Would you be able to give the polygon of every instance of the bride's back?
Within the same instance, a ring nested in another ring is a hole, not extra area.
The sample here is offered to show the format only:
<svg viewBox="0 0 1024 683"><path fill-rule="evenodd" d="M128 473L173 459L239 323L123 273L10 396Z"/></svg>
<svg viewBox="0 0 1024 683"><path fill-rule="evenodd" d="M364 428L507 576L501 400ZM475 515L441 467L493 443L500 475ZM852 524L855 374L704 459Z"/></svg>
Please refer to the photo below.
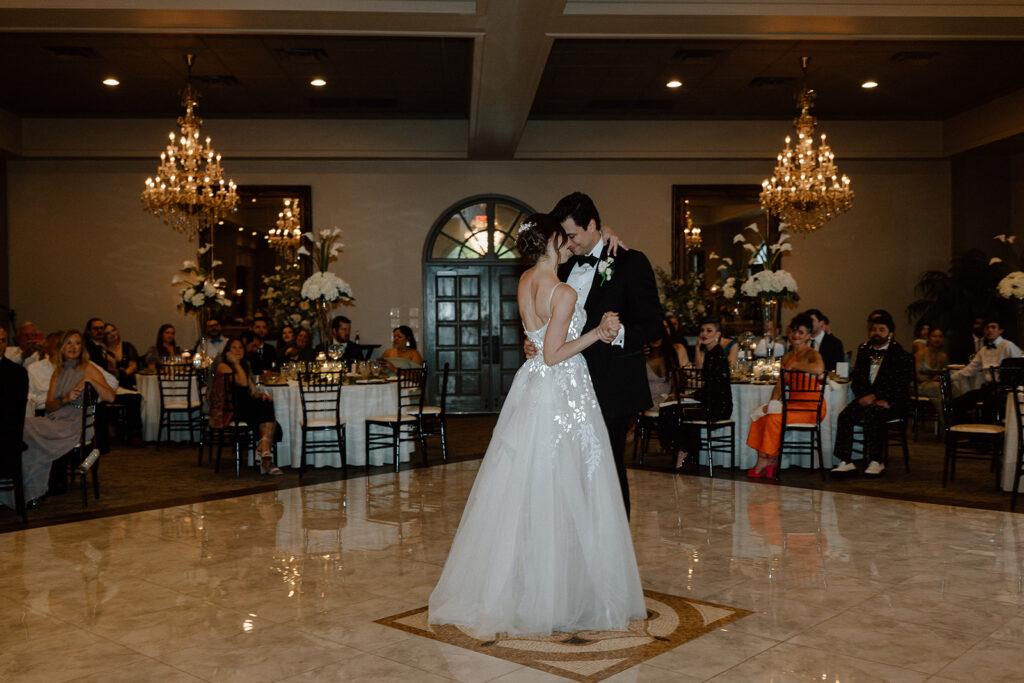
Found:
<svg viewBox="0 0 1024 683"><path fill-rule="evenodd" d="M542 328L549 320L551 316L550 304L552 291L559 284L559 280L549 272L541 271L535 267L531 267L521 277L517 294L520 316L527 331L536 331Z"/></svg>

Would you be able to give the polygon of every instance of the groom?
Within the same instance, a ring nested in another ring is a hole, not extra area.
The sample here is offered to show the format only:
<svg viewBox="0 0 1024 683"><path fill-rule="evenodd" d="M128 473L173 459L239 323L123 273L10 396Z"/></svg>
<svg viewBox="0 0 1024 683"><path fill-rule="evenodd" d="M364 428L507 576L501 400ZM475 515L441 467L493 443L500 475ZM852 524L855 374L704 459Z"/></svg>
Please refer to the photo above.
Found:
<svg viewBox="0 0 1024 683"><path fill-rule="evenodd" d="M560 222L568 237L568 246L574 256L559 268L559 277L577 290L579 299L584 302L587 318L582 332L598 327L605 311L617 312L622 325L612 344L594 344L583 351L608 431L627 515L630 511L630 500L624 456L627 431L636 414L652 406L642 345L663 336L662 312L653 271L648 259L640 251L619 249L616 256L609 255L603 240L599 213L590 197L579 191L560 200L550 214Z"/></svg>

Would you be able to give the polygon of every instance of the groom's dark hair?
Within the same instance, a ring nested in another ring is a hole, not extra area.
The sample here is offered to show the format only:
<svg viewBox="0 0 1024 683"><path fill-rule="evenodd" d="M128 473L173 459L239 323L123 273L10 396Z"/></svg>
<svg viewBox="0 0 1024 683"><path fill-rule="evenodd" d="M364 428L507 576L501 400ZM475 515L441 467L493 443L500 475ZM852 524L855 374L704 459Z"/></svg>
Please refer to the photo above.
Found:
<svg viewBox="0 0 1024 683"><path fill-rule="evenodd" d="M601 229L601 222L599 214L593 201L589 196L581 192L574 192L560 200L549 214L560 223L571 217L576 225L585 230L588 229L589 221L594 220L597 229Z"/></svg>

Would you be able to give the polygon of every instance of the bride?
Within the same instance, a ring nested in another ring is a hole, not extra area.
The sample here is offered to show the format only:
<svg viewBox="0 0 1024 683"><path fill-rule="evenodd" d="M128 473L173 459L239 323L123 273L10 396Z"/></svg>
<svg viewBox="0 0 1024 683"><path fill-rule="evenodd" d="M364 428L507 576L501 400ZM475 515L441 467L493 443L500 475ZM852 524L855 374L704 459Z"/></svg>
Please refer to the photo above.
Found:
<svg viewBox="0 0 1024 683"><path fill-rule="evenodd" d="M573 288L557 280L557 266L568 259L567 236L557 221L546 214L533 214L519 227L517 249L536 263L519 280L518 303L526 334L539 351L519 369L506 399L465 508L463 516L440 579L429 600L429 623L459 625L485 641L499 634L549 634L554 631L625 629L630 619L646 618L646 609L628 525L609 440L586 364L580 352L595 342L611 342L620 326L616 313L605 313L600 326L580 336L586 315Z"/></svg>

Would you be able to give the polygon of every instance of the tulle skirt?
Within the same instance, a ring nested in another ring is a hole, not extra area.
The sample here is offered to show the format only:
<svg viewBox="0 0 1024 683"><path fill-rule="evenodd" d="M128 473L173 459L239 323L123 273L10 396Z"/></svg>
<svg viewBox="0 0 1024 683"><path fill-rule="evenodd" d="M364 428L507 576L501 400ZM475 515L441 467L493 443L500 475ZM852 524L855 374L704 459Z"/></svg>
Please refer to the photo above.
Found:
<svg viewBox="0 0 1024 683"><path fill-rule="evenodd" d="M607 433L584 360L579 355L551 368L536 358L527 362L516 375L471 492L440 580L429 600L430 623L461 625L483 640L498 634L549 634L553 631L599 630L625 628L631 618L645 618L646 610L627 520Z"/></svg>

